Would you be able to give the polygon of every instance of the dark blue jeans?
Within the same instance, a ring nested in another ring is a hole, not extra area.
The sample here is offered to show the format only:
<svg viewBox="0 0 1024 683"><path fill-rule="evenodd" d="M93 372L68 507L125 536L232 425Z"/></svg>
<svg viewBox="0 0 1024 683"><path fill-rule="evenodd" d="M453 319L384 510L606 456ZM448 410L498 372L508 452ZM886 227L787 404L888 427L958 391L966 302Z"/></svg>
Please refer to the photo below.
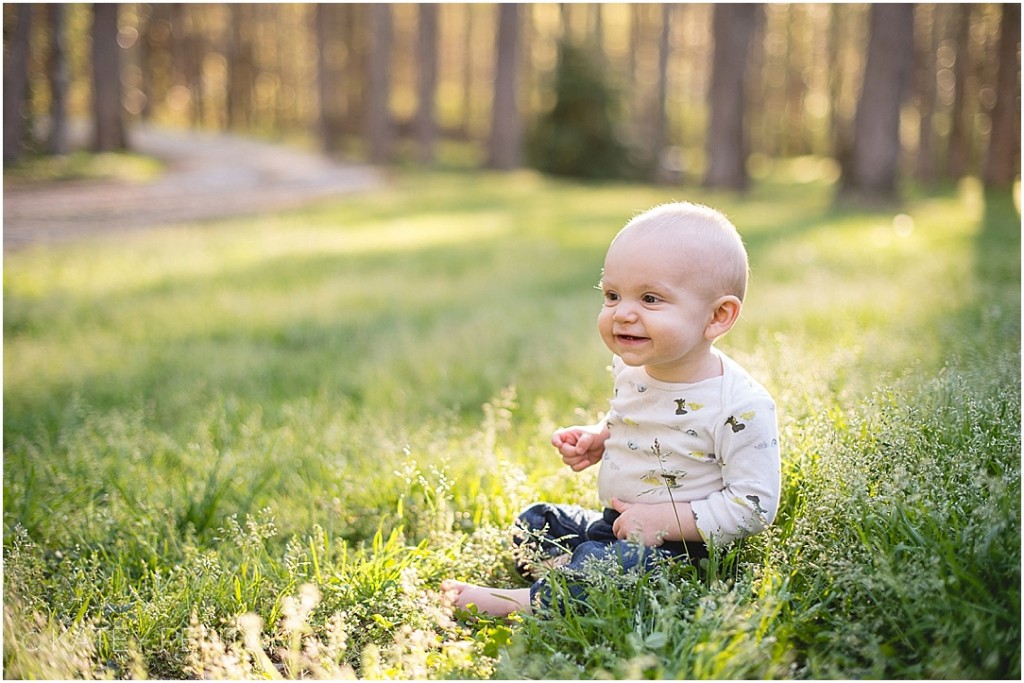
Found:
<svg viewBox="0 0 1024 683"><path fill-rule="evenodd" d="M566 575L568 590L574 599L585 600L585 587L574 581L573 576L581 576L584 565L593 559L614 559L627 571L640 568L649 572L658 561L668 558L679 558L694 564L708 556L705 544L700 542L666 542L657 547L646 547L616 538L611 528L620 513L607 507L601 512L572 505L559 505L538 502L519 514L518 525L524 533L517 534L517 543L537 551L542 558L571 554L571 559L557 570ZM551 606L551 588L546 578L541 578L533 583L530 589L531 604L545 609ZM519 570L526 574L527 567L521 565Z"/></svg>

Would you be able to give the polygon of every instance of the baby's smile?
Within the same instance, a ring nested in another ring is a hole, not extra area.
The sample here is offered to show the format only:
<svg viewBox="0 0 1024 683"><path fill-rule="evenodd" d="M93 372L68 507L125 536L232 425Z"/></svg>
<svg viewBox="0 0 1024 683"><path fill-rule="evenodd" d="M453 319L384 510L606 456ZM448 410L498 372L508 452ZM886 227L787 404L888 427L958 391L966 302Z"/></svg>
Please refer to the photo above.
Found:
<svg viewBox="0 0 1024 683"><path fill-rule="evenodd" d="M632 344L647 341L650 339L647 337L643 337L632 335L620 334L616 334L616 340L621 343L626 344Z"/></svg>

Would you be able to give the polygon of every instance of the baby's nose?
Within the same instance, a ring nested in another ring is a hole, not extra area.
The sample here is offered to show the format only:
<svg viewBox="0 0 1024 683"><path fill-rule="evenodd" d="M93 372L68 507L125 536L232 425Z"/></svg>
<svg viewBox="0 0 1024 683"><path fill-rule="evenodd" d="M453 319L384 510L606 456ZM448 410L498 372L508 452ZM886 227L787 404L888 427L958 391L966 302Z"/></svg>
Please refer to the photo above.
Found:
<svg viewBox="0 0 1024 683"><path fill-rule="evenodd" d="M615 308L614 319L617 322L627 322L635 320L637 317L637 312L635 306L629 303L622 302Z"/></svg>

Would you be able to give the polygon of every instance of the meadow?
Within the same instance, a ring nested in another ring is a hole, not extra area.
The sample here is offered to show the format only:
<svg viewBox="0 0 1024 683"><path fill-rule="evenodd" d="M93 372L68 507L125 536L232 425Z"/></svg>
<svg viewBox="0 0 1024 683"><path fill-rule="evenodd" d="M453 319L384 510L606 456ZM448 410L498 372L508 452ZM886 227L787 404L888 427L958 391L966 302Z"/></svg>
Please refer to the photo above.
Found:
<svg viewBox="0 0 1024 683"><path fill-rule="evenodd" d="M1009 193L986 193L975 183L911 195L898 209L835 207L833 186L803 161L773 168L747 196L624 184L579 184L520 174L398 171L389 189L281 214L181 226L21 250L4 256L3 559L5 678L666 678L1020 678L1020 212ZM743 234L751 256L752 282L742 319L720 345L771 389L779 406L785 488L779 516L770 531L715 554L700 573L673 566L647 576L595 574L591 602L558 615L497 619L451 609L436 588L447 576L515 587L508 529L518 510L539 499L596 506L596 471L571 474L547 442L554 427L596 419L608 404L610 359L596 331L601 263L608 241L632 214L673 198L700 201L725 210Z"/></svg>

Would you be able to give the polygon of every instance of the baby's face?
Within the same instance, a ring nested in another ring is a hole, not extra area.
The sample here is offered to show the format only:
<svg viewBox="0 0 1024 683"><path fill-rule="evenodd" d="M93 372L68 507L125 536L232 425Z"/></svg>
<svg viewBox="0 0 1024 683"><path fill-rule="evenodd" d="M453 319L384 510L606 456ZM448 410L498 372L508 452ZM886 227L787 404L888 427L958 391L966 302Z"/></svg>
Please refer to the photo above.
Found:
<svg viewBox="0 0 1024 683"><path fill-rule="evenodd" d="M653 378L670 382L694 381L694 375L698 368L706 365L712 341L705 334L713 315L712 301L698 285L700 277L697 259L681 244L666 244L664 237L641 235L622 236L614 242L607 253L601 286L605 303L598 317L598 326L605 344L628 365L645 367Z"/></svg>

